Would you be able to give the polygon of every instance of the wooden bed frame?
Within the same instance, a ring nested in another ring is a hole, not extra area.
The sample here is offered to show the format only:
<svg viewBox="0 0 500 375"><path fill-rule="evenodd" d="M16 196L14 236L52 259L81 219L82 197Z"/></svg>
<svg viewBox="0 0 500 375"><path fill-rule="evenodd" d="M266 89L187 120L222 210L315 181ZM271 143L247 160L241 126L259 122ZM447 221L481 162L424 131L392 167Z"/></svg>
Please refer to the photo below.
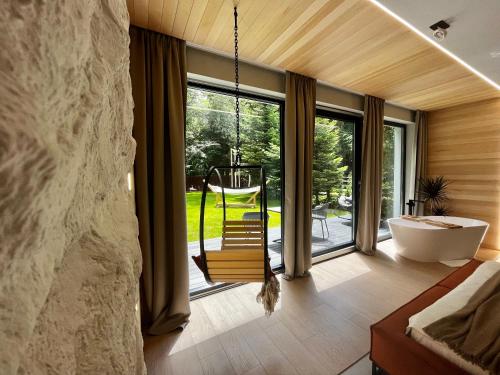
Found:
<svg viewBox="0 0 500 375"><path fill-rule="evenodd" d="M370 359L372 363L372 375L379 375L387 374L394 375L419 375L424 374L428 375L457 374L464 375L469 373L405 335L405 331L410 317L430 305L453 289L473 273L482 262L477 260L472 260L427 290L380 321L371 326L371 342Z"/></svg>

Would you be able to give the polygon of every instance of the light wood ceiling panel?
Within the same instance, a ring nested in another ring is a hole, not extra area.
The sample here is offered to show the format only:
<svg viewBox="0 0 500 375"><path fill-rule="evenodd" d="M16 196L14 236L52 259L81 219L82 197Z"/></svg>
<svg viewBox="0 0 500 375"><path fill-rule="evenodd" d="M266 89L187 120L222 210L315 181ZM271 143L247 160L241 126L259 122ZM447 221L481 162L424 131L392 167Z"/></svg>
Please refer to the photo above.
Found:
<svg viewBox="0 0 500 375"><path fill-rule="evenodd" d="M500 96L500 92L470 72L458 63L366 0L240 0L239 11L239 36L240 56L246 60L307 75L340 87L381 97L408 107L431 110ZM127 0L132 24L181 38L191 43L226 53L233 53L233 29L232 0Z"/></svg>

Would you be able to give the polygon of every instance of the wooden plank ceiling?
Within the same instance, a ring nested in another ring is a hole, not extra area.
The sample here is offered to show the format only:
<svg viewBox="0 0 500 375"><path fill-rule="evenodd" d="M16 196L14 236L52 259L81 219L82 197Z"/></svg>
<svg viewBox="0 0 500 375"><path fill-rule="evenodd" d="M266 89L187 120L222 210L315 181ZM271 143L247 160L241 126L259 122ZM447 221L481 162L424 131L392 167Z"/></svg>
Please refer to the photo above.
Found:
<svg viewBox="0 0 500 375"><path fill-rule="evenodd" d="M240 0L239 11L239 54L245 60L299 73L354 91L374 95L408 107L429 110L441 108L500 96L500 92L421 38L367 0ZM233 31L232 0L127 0L132 24L184 39L194 44L227 53L233 53Z"/></svg>

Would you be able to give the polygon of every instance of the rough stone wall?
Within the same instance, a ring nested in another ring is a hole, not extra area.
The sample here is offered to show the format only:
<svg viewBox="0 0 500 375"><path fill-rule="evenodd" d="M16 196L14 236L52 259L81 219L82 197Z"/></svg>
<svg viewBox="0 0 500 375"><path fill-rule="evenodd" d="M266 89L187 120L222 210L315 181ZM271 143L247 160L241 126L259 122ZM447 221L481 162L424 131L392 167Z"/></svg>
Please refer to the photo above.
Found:
<svg viewBox="0 0 500 375"><path fill-rule="evenodd" d="M0 374L139 374L145 372L142 354L142 343L136 310L141 259L137 236L138 230L133 208L133 198L127 190L127 174L132 168L135 146L131 134L133 118L129 63L128 13L125 0L5 0L0 2Z"/></svg>

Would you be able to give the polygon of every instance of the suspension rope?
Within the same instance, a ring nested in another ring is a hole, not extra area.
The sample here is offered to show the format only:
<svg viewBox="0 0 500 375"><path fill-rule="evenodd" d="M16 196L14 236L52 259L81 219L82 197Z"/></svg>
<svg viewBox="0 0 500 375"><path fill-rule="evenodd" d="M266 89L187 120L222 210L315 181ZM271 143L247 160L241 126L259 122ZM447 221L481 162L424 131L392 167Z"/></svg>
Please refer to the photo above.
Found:
<svg viewBox="0 0 500 375"><path fill-rule="evenodd" d="M239 99L240 95L239 86L239 67L238 44L238 25L237 20L238 16L237 9L237 4L235 1L234 12L234 56L235 78L235 103L236 125L236 155L234 163L235 166L240 166L241 162L240 139L240 106Z"/></svg>

